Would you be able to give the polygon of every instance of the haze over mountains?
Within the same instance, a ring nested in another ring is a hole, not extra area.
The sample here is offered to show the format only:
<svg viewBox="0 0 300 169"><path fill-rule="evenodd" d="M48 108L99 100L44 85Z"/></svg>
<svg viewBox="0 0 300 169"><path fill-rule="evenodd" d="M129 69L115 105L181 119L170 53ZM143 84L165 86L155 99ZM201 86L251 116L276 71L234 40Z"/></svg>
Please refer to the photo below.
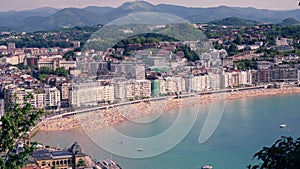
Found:
<svg viewBox="0 0 300 169"><path fill-rule="evenodd" d="M190 21L191 22L204 23L219 20L221 20L226 23L224 18L235 17L246 19L246 23L256 23L253 21L272 23L281 23L285 25L293 23L296 24L300 19L300 10L280 11L250 8L232 7L222 6L210 8L191 8L167 4L154 5L144 1L137 1L133 2L127 2L117 8L107 7L100 7L92 6L80 9L78 8L67 8L63 9L47 8L40 8L32 10L0 12L0 30L15 31L29 31L52 30L77 26L88 26L100 24L105 24L116 19L129 14L139 12L159 12L171 14L181 17Z"/></svg>

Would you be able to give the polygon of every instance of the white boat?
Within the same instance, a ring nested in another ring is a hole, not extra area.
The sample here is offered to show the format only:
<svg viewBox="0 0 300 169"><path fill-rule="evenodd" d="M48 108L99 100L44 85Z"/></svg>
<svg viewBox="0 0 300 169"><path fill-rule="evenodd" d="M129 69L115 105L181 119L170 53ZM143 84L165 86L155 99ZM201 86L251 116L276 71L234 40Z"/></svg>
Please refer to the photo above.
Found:
<svg viewBox="0 0 300 169"><path fill-rule="evenodd" d="M202 169L212 169L213 167L214 166L205 165L200 168Z"/></svg>
<svg viewBox="0 0 300 169"><path fill-rule="evenodd" d="M280 128L285 128L286 127L286 123L285 125L284 123L280 125Z"/></svg>
<svg viewBox="0 0 300 169"><path fill-rule="evenodd" d="M143 151L145 150L141 148L137 148L137 151Z"/></svg>

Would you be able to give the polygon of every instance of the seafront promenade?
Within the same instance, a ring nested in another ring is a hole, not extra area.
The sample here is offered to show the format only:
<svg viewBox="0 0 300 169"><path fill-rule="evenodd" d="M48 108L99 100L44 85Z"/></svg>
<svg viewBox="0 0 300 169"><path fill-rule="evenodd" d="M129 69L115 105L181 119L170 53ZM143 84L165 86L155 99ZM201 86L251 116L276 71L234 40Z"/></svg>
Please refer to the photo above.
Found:
<svg viewBox="0 0 300 169"><path fill-rule="evenodd" d="M196 93L183 95L153 98L133 101L99 107L75 111L66 113L43 119L40 130L50 131L65 130L82 127L88 130L93 130L106 127L124 122L129 119L135 119L154 113L164 113L170 110L188 106L211 103L213 100L226 101L235 99L255 97L260 96L271 96L285 94L300 93L300 87L291 87L273 88L269 89L264 86L256 86L258 87L229 89L218 91L213 91Z"/></svg>

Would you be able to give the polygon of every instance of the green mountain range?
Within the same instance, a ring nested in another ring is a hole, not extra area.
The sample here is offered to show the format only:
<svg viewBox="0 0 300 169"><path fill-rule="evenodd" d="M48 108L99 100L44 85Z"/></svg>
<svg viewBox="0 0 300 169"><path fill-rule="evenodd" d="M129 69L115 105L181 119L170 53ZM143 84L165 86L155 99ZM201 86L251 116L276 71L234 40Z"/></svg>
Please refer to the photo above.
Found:
<svg viewBox="0 0 300 169"><path fill-rule="evenodd" d="M278 25L285 26L300 25L300 22L294 18L290 17L283 20L283 21L279 23L280 24Z"/></svg>
<svg viewBox="0 0 300 169"><path fill-rule="evenodd" d="M210 24L220 25L229 26L250 26L260 24L262 23L257 21L245 19L234 17L230 17L228 18L224 18L220 20L218 20L207 22Z"/></svg>
<svg viewBox="0 0 300 169"><path fill-rule="evenodd" d="M185 19L193 23L204 23L212 21L220 20L226 24L228 21L235 22L239 19L235 17L248 20L245 24L253 23L254 20L259 22L278 23L282 22L285 18L295 18L295 20L300 20L300 10L281 11L262 9L248 8L232 7L222 6L210 8L193 8L181 6L166 4L153 5L153 4L143 1L135 1L133 2L127 2L116 8L108 7L102 7L90 6L82 9L76 8L54 9L56 8L42 8L24 11L16 11L0 12L0 30L17 31L29 31L50 30L78 26L85 26L101 24L105 24L119 18L133 13L144 12L157 12L171 14ZM223 18L232 18L226 20Z"/></svg>

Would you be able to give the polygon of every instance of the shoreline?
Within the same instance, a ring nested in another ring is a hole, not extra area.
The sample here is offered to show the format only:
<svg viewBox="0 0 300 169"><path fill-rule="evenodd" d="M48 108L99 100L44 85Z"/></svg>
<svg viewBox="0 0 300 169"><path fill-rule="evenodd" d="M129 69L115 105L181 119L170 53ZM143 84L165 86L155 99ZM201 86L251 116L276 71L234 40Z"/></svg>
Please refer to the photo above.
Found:
<svg viewBox="0 0 300 169"><path fill-rule="evenodd" d="M209 94L184 98L161 100L157 101L145 102L129 105L118 107L111 108L104 110L99 110L62 118L58 119L54 119L48 120L42 122L43 124L39 130L40 131L61 131L79 128L82 128L86 130L93 130L107 127L115 125L120 124L129 120L140 118L151 114L158 113L168 113L168 111L195 105L206 104L210 103L213 101L224 101L235 100L243 98L249 98L265 96L270 96L290 94L300 93L300 87L286 87L282 88L260 89L247 90L227 92L228 93Z"/></svg>

